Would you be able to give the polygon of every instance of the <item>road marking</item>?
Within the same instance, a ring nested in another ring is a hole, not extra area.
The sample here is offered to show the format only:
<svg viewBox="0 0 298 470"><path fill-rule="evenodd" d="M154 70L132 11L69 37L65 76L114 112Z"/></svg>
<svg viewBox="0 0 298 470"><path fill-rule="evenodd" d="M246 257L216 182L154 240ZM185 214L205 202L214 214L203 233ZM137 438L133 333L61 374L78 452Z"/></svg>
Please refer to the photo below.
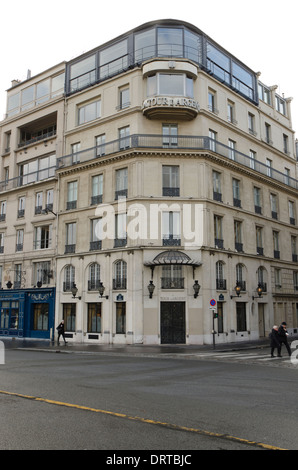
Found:
<svg viewBox="0 0 298 470"><path fill-rule="evenodd" d="M194 433L200 435L227 440L247 445L261 448L267 450L289 450L274 446L237 437L226 434L216 433L204 430L186 427L164 422L162 422L145 418L131 416L121 413L104 410L63 402L17 393L0 390L0 394L41 402L54 405L77 409L80 410L103 414L120 418L124 418L129 420L136 421L148 424L157 425L170 429Z"/></svg>

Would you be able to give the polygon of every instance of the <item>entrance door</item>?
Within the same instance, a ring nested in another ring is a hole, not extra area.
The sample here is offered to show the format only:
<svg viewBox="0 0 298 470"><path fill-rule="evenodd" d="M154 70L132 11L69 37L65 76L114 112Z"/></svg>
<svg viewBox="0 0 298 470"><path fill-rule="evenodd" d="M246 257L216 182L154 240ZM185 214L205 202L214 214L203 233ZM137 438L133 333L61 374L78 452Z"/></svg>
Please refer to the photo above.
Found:
<svg viewBox="0 0 298 470"><path fill-rule="evenodd" d="M258 313L259 331L259 337L265 337L265 327L264 310L264 304L260 303L258 305Z"/></svg>
<svg viewBox="0 0 298 470"><path fill-rule="evenodd" d="M186 344L185 312L185 302L161 302L161 344Z"/></svg>

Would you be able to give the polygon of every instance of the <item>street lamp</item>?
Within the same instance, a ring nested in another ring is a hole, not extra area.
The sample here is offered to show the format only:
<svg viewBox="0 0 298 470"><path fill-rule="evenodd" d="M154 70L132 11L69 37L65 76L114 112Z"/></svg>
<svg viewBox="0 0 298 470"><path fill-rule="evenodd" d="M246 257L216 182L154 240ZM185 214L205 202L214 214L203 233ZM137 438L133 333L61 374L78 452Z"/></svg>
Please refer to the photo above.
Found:
<svg viewBox="0 0 298 470"><path fill-rule="evenodd" d="M74 283L72 288L71 289L72 294L74 299L76 298L80 300L81 300L81 296L76 297L77 291L78 293L78 288L77 288L75 283Z"/></svg>
<svg viewBox="0 0 298 470"><path fill-rule="evenodd" d="M102 298L105 290L105 287L102 282L99 283L99 287L98 289L100 297ZM110 297L106 295L105 298L107 299Z"/></svg>
<svg viewBox="0 0 298 470"><path fill-rule="evenodd" d="M260 284L259 284L256 291L257 291L258 297L256 298L262 298L263 289L262 288ZM256 297L254 296L252 296L253 301Z"/></svg>
<svg viewBox="0 0 298 470"><path fill-rule="evenodd" d="M194 298L197 298L198 297L201 286L198 284L198 280L195 280L195 282L193 286L194 292Z"/></svg>
<svg viewBox="0 0 298 470"><path fill-rule="evenodd" d="M238 283L237 281L235 288L236 296L231 295L230 298L232 299L236 297L240 298L238 297L240 297L241 287Z"/></svg>
<svg viewBox="0 0 298 470"><path fill-rule="evenodd" d="M149 298L152 299L155 288L155 285L153 284L153 280L150 280L150 282L148 286L147 286L149 293Z"/></svg>

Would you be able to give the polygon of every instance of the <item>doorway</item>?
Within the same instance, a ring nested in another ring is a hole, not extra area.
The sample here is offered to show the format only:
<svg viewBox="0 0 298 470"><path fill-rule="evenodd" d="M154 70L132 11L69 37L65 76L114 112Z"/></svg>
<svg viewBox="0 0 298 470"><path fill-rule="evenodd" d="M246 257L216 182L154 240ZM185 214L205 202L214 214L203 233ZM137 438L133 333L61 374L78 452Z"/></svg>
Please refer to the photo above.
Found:
<svg viewBox="0 0 298 470"><path fill-rule="evenodd" d="M258 305L258 315L259 333L259 337L261 338L265 337L265 327L264 308L264 304L260 303Z"/></svg>
<svg viewBox="0 0 298 470"><path fill-rule="evenodd" d="M186 344L186 336L185 313L185 302L161 302L160 332L161 336L161 344Z"/></svg>

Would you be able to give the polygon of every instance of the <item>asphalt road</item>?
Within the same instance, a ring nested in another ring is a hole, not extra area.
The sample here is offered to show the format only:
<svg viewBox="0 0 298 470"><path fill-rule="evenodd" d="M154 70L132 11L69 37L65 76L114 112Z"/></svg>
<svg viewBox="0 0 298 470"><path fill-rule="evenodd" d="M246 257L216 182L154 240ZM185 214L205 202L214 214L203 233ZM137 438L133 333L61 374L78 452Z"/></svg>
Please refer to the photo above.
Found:
<svg viewBox="0 0 298 470"><path fill-rule="evenodd" d="M201 450L260 450L268 448L298 449L298 425L297 400L298 368L274 367L259 364L211 359L124 356L109 354L84 353L68 354L37 351L8 349L6 353L5 364L0 366L0 450L100 450L109 452L103 457L112 456L118 451L131 451L131 455L137 455L137 451L171 451L189 453Z"/></svg>

